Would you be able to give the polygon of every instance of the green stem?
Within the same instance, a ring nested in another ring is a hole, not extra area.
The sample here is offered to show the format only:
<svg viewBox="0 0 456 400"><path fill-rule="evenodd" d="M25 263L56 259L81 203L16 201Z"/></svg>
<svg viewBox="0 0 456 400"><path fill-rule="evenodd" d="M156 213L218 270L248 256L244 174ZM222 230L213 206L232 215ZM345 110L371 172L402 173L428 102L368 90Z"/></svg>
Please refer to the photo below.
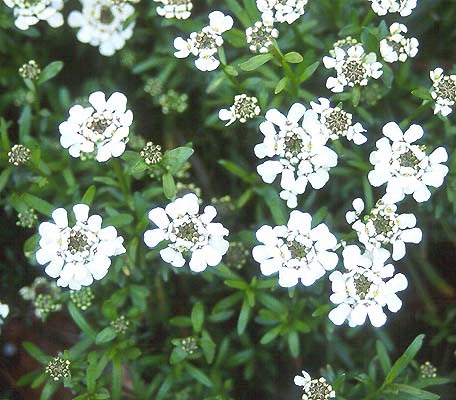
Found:
<svg viewBox="0 0 456 400"><path fill-rule="evenodd" d="M123 170L118 160L117 159L113 159L111 164L116 175L119 185L124 196L125 201L128 208L132 210L134 209L133 204L133 202L130 193L130 183L128 177L125 175Z"/></svg>
<svg viewBox="0 0 456 400"><path fill-rule="evenodd" d="M400 125L401 129L406 129L414 119L418 116L425 110L432 105L432 101L424 101L422 105L417 108L409 117L401 121L399 125Z"/></svg>
<svg viewBox="0 0 456 400"><path fill-rule="evenodd" d="M286 77L287 77L291 85L292 92L293 96L298 96L299 85L296 77L293 71L290 66L286 61L277 43L275 43L271 48L271 52L277 61L279 62L283 69Z"/></svg>
<svg viewBox="0 0 456 400"><path fill-rule="evenodd" d="M374 17L375 16L375 12L371 9L364 19L361 24L361 27L363 27L367 25Z"/></svg>
<svg viewBox="0 0 456 400"><path fill-rule="evenodd" d="M120 357L117 355L113 358L112 363L112 399L115 400L121 400L121 387L122 383L121 362Z"/></svg>

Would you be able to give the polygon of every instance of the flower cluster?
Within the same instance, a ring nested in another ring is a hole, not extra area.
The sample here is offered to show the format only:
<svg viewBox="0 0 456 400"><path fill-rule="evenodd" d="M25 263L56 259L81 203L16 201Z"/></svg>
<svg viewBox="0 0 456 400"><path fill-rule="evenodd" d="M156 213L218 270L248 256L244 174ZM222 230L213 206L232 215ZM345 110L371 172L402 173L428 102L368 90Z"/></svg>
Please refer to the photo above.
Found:
<svg viewBox="0 0 456 400"><path fill-rule="evenodd" d="M437 68L430 72L430 77L433 83L433 86L431 92L432 97L435 101L434 114L440 113L444 116L449 115L452 111L452 107L456 101L456 74L447 75L443 74L443 68Z"/></svg>
<svg viewBox="0 0 456 400"><path fill-rule="evenodd" d="M354 87L355 86L366 86L371 78L378 79L383 73L382 64L377 61L377 57L375 53L366 53L361 44L355 44L347 48L336 43L333 49L330 53L331 57L325 56L322 61L327 69L334 69L336 73L336 77L329 77L326 83L326 87L336 93L343 92L346 86Z"/></svg>
<svg viewBox="0 0 456 400"><path fill-rule="evenodd" d="M132 36L135 23L132 21L128 22L134 14L134 7L127 1L113 3L111 0L80 0L82 4L82 11L73 11L69 14L68 21L69 26L75 28L79 28L77 35L78 40L83 43L88 43L93 46L99 47L100 54L107 56L111 56L118 50L124 47L126 41Z"/></svg>
<svg viewBox="0 0 456 400"><path fill-rule="evenodd" d="M402 34L407 33L407 28L404 24L394 23L389 27L390 35L380 42L380 51L383 59L390 64L398 61L405 62L408 57L414 58L418 52L419 41L414 37L410 38L407 38Z"/></svg>
<svg viewBox="0 0 456 400"><path fill-rule="evenodd" d="M64 358L60 357L56 357L50 361L46 367L45 372L50 376L52 380L57 381L71 377L70 368L71 362Z"/></svg>
<svg viewBox="0 0 456 400"><path fill-rule="evenodd" d="M291 287L297 285L299 281L305 286L310 286L326 272L335 268L338 261L338 256L332 249L338 244L335 236L331 233L326 225L322 223L313 228L311 227L312 217L308 214L296 210L291 212L287 226L277 226L273 227L266 225L262 226L256 233L257 240L263 244L253 247L252 256L260 264L261 272L268 276L279 272L279 285L283 287Z"/></svg>
<svg viewBox="0 0 456 400"><path fill-rule="evenodd" d="M19 144L15 144L8 153L8 162L16 166L22 165L26 163L30 160L31 156L31 150L27 147L23 145Z"/></svg>
<svg viewBox="0 0 456 400"><path fill-rule="evenodd" d="M406 277L402 274L395 274L393 264L384 264L390 256L389 252L382 248L373 248L372 251L367 250L362 254L360 248L354 244L345 247L342 254L346 272L335 271L329 276L332 286L333 293L329 299L338 306L329 313L330 320L337 325L342 325L346 319L351 327L364 324L367 316L373 326L379 327L385 324L387 317L383 310L386 305L391 312L397 312L403 305L396 292L406 290L408 283Z"/></svg>
<svg viewBox="0 0 456 400"><path fill-rule="evenodd" d="M106 275L111 264L110 257L122 254L126 251L123 245L123 238L117 235L116 229L112 226L102 228L102 218L98 215L89 216L89 206L82 204L77 204L72 208L77 222L70 228L66 209L60 208L53 211L52 216L54 223L44 222L39 225L39 233L41 237L39 243L40 248L36 253L36 260L41 265L46 265L45 271L51 278L58 278L57 285L75 290L79 290L83 286L89 286L94 280L100 280Z"/></svg>
<svg viewBox="0 0 456 400"><path fill-rule="evenodd" d="M372 4L372 8L374 12L381 16L385 15L388 13L398 13L404 17L410 15L417 4L417 0L369 0Z"/></svg>
<svg viewBox="0 0 456 400"><path fill-rule="evenodd" d="M299 375L295 376L294 381L295 385L302 387L303 391L302 400L326 400L331 399L336 397L336 394L331 385L327 383L326 379L323 376L318 379L312 379L310 375L306 371L302 370L302 376Z"/></svg>
<svg viewBox="0 0 456 400"><path fill-rule="evenodd" d="M257 21L252 27L248 27L245 32L246 36L246 40L248 44L251 51L255 53L267 53L273 44L273 40L279 37L279 31L273 27L273 22L264 18L262 21Z"/></svg>
<svg viewBox="0 0 456 400"><path fill-rule="evenodd" d="M309 0L256 0L257 8L262 14L263 18L269 19L275 21L282 23L286 22L289 24L293 23L305 13L305 7L308 1Z"/></svg>
<svg viewBox="0 0 456 400"><path fill-rule="evenodd" d="M158 104L161 106L163 114L176 113L183 113L188 107L188 95L184 93L179 93L173 89L169 89L166 93L161 94L158 99Z"/></svg>
<svg viewBox="0 0 456 400"><path fill-rule="evenodd" d="M336 140L342 137L344 137L358 145L365 143L368 139L362 134L366 131L360 123L352 124L353 115L343 110L338 106L334 108L330 106L330 101L325 98L318 98L320 104L313 102L310 103L313 110L320 115L320 119L323 134L332 140Z"/></svg>
<svg viewBox="0 0 456 400"><path fill-rule="evenodd" d="M281 198L287 201L287 206L294 209L297 205L297 195L304 193L308 182L315 190L323 187L329 179L328 170L337 165L337 153L325 146L327 139L322 132L322 126L315 111L306 109L303 104L295 103L290 109L286 117L276 109L267 110L266 121L261 123L260 130L264 136L263 142L255 146L254 150L257 157L261 159L266 157L275 159L266 161L257 167L258 172L266 183L272 183L279 174L281 174L281 186L283 190L280 194Z"/></svg>
<svg viewBox="0 0 456 400"><path fill-rule="evenodd" d="M199 32L192 32L189 38L185 40L181 37L177 37L174 41L174 46L177 51L173 54L178 58L187 58L191 53L196 57L195 66L202 71L212 71L218 68L220 62L215 56L217 53L217 49L223 45L223 41L222 34L232 28L233 24L233 19L229 16L225 16L221 11L214 11L209 14L209 25L205 27Z"/></svg>
<svg viewBox="0 0 456 400"><path fill-rule="evenodd" d="M41 70L39 66L36 62L35 60L29 60L29 61L21 66L18 71L19 75L24 79L28 79L33 80L37 79L41 73Z"/></svg>
<svg viewBox="0 0 456 400"><path fill-rule="evenodd" d="M146 144L140 152L140 156L144 159L144 162L149 165L158 164L162 159L161 145L154 145L153 142L147 142Z"/></svg>
<svg viewBox="0 0 456 400"><path fill-rule="evenodd" d="M168 240L168 246L160 251L163 261L177 267L183 267L185 263L184 254L191 253L189 264L190 269L195 272L204 271L208 266L215 266L220 263L223 255L227 252L229 244L224 238L230 232L219 223L212 222L218 211L212 206L206 206L203 212L199 213L199 203L196 194L190 193L168 204L165 209L159 207L152 209L149 213L149 218L158 228L146 231L144 235L144 242L151 248L156 247L161 241Z"/></svg>
<svg viewBox="0 0 456 400"><path fill-rule="evenodd" d="M447 161L448 157L446 150L442 147L437 148L428 156L425 151L425 146L412 144L423 136L423 128L418 125L412 125L404 134L396 122L389 122L383 128L384 137L375 142L378 150L371 152L370 161L374 168L368 175L368 179L373 186L377 187L387 183L385 201L393 203L403 200L406 194L412 194L417 203L426 201L432 196L427 186L440 187L443 183L444 178L448 172L448 167L441 164Z"/></svg>
<svg viewBox="0 0 456 400"><path fill-rule="evenodd" d="M253 118L258 115L259 115L261 110L258 104L258 101L256 97L250 97L245 94L240 95L236 95L234 99L234 104L228 109L224 109L220 110L219 115L219 119L223 121L228 121L226 126L230 125L237 120L244 124L248 120Z"/></svg>
<svg viewBox="0 0 456 400"><path fill-rule="evenodd" d="M400 260L406 255L405 243L419 243L422 238L422 233L420 229L416 227L416 217L412 214L397 214L397 205L385 203L382 199L378 201L375 207L370 210L369 214L360 219L360 215L364 209L364 202L359 197L353 201L354 211L347 212L346 217L347 221L357 233L359 241L369 250L391 244L392 248L392 260Z"/></svg>
<svg viewBox="0 0 456 400"><path fill-rule="evenodd" d="M157 14L164 17L168 19L170 18L183 19L188 19L191 15L191 11L193 7L192 0L153 0L156 2L162 4L159 6L157 6Z"/></svg>
<svg viewBox="0 0 456 400"><path fill-rule="evenodd" d="M71 156L76 157L95 156L97 161L104 162L108 160L112 157L119 157L125 150L125 143L128 141L129 129L133 119L133 115L130 110L126 110L127 98L122 93L114 92L107 101L104 93L98 91L89 95L89 102L92 107L83 107L80 105L76 105L70 108L68 120L59 125L59 130L61 135L60 142L64 148L68 148Z"/></svg>
<svg viewBox="0 0 456 400"><path fill-rule="evenodd" d="M25 30L29 29L29 27L35 25L41 20L46 21L51 27L56 28L63 25L64 21L61 11L64 3L63 0L3 0L7 6L13 9L15 20L15 25L18 29Z"/></svg>

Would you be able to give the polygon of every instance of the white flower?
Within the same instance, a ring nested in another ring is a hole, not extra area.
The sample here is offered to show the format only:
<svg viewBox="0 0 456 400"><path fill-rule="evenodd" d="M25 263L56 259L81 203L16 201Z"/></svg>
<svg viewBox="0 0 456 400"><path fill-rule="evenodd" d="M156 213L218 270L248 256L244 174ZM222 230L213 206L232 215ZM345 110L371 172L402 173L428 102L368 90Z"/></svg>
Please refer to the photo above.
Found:
<svg viewBox="0 0 456 400"><path fill-rule="evenodd" d="M346 86L352 87L356 85L366 86L371 78L378 79L383 73L382 64L377 61L376 54L373 52L366 54L361 44L356 44L346 49L336 46L332 51L332 57L325 56L322 61L327 69L335 69L336 77L329 77L326 83L326 87L336 93L342 92Z"/></svg>
<svg viewBox="0 0 456 400"><path fill-rule="evenodd" d="M15 18L15 25L18 29L25 30L36 24L41 20L47 21L51 27L56 28L63 25L64 21L61 11L63 7L63 0L4 0L4 3L13 10Z"/></svg>
<svg viewBox="0 0 456 400"><path fill-rule="evenodd" d="M352 114L346 112L339 107L331 108L329 99L323 98L318 98L320 104L313 102L310 103L313 110L319 114L320 114L320 120L324 134L333 140L337 140L342 136L358 145L365 143L368 139L362 134L366 131L360 123L352 124Z"/></svg>
<svg viewBox="0 0 456 400"><path fill-rule="evenodd" d="M430 72L430 77L433 83L433 87L431 91L431 96L435 101L434 114L440 113L444 116L449 115L452 111L452 107L455 103L456 99L456 75L443 75L443 68L437 68Z"/></svg>
<svg viewBox="0 0 456 400"><path fill-rule="evenodd" d="M264 18L272 18L273 20L281 23L286 22L290 24L294 22L305 13L304 8L309 0L256 0L258 10L262 13Z"/></svg>
<svg viewBox="0 0 456 400"><path fill-rule="evenodd" d="M193 4L191 0L154 0L155 2L162 3L162 5L157 7L157 14L166 18L187 19L191 16L191 11L193 7Z"/></svg>
<svg viewBox="0 0 456 400"><path fill-rule="evenodd" d="M251 51L255 53L267 53L272 45L274 39L278 38L279 34L279 31L273 27L273 21L267 19L267 16L265 16L262 21L255 22L254 26L247 28L245 33L247 42Z"/></svg>
<svg viewBox="0 0 456 400"><path fill-rule="evenodd" d="M195 61L195 66L202 71L213 71L220 65L220 61L215 57L218 47L222 46L224 41L221 35L232 28L233 24L233 20L231 16L225 16L221 11L214 11L209 14L209 25L205 27L199 32L192 32L189 38L185 40L178 36L174 41L174 46L177 51L173 54L178 58L186 58L191 54L197 57Z"/></svg>
<svg viewBox="0 0 456 400"><path fill-rule="evenodd" d="M385 15L388 13L398 13L404 17L410 15L417 4L417 0L368 0L372 2L372 8L374 12L381 16Z"/></svg>
<svg viewBox="0 0 456 400"><path fill-rule="evenodd" d="M412 143L423 136L423 128L418 125L412 125L404 134L395 122L390 122L383 127L383 133L386 137L381 138L376 142L377 150L372 152L370 156L370 161L374 168L368 175L368 179L373 186L377 187L387 183L386 193L384 200L388 202L395 203L402 200L406 194L412 194L417 203L429 200L431 194L427 186L440 187L443 183L444 178L448 172L448 167L440 163L447 162L448 156L446 150L442 147L437 148L428 156L425 152L425 146L420 146Z"/></svg>
<svg viewBox="0 0 456 400"><path fill-rule="evenodd" d="M82 204L77 204L72 208L77 222L70 228L66 209L60 208L53 211L52 216L54 223L44 222L39 225L39 233L41 237L39 243L40 248L36 253L36 260L41 265L46 265L45 271L51 278L58 278L57 285L75 290L79 290L83 286L92 285L93 280L100 280L106 275L111 264L110 257L122 254L126 251L123 245L123 238L117 235L116 229L112 226L102 228L102 218L98 215L89 215L89 206Z"/></svg>
<svg viewBox="0 0 456 400"><path fill-rule="evenodd" d="M82 11L73 11L69 14L68 21L69 26L75 28L79 28L77 35L78 40L83 43L88 43L93 46L99 47L100 54L107 56L111 56L118 50L124 47L126 41L132 36L135 23L132 21L127 24L126 23L133 15L135 11L134 7L127 1L115 4L110 0L80 0L82 4Z"/></svg>
<svg viewBox="0 0 456 400"><path fill-rule="evenodd" d="M324 275L326 271L332 270L337 266L338 256L332 249L337 245L337 240L324 223L320 224L314 228L311 227L312 217L308 214L296 210L291 212L287 226L277 226L273 227L266 225L262 226L256 233L256 237L262 244L254 247L252 253L254 259L260 263L261 272L267 276L279 272L279 285L283 287L289 287L297 285L300 280L304 286L309 286Z"/></svg>
<svg viewBox="0 0 456 400"><path fill-rule="evenodd" d="M69 152L72 157L81 157L92 154L96 156L97 161L104 162L108 160L112 157L119 157L125 150L125 143L128 141L129 129L133 119L133 115L130 110L126 110L127 98L122 93L116 92L111 95L107 101L104 93L99 91L92 93L89 97L89 101L92 106L83 108L81 105L76 105L70 108L68 120L59 125L59 130L61 135L60 142L63 147L69 149Z"/></svg>
<svg viewBox="0 0 456 400"><path fill-rule="evenodd" d="M383 58L386 62L391 63L399 61L404 63L408 57L414 58L418 52L418 48L419 44L417 38L408 38L404 37L403 33L407 33L407 28L404 24L394 23L390 26L390 36L380 41L380 51Z"/></svg>
<svg viewBox="0 0 456 400"><path fill-rule="evenodd" d="M295 385L303 387L304 392L301 398L304 400L326 400L337 397L333 389L331 385L327 383L325 378L321 377L318 379L311 379L311 376L307 372L303 370L302 373L303 377L299 375L295 376L294 381Z"/></svg>
<svg viewBox="0 0 456 400"><path fill-rule="evenodd" d="M150 220L158 227L145 232L144 237L145 244L152 249L162 241L169 241L168 246L160 251L163 261L177 267L182 267L185 263L184 254L190 253L190 269L195 272L204 271L208 266L215 266L220 263L223 255L227 252L229 244L224 238L230 232L221 224L212 222L217 213L213 206L206 206L200 214L198 197L194 194L190 193L168 204L165 209L158 207L151 210L148 215Z"/></svg>
<svg viewBox="0 0 456 400"><path fill-rule="evenodd" d="M327 138L322 132L322 127L317 113L312 110L307 110L302 104L296 103L290 109L286 117L276 109L267 110L266 119L259 127L264 136L263 142L255 146L254 150L257 157L261 159L266 157L275 159L266 161L257 167L258 172L266 183L272 183L279 174L281 174L281 186L283 190L280 194L281 198L287 201L287 206L294 209L297 205L297 195L304 193L308 182L315 190L323 187L329 179L328 169L337 165L337 153L325 146Z"/></svg>
<svg viewBox="0 0 456 400"><path fill-rule="evenodd" d="M1 325L3 325L4 321L8 315L9 313L9 306L0 302L0 332L1 330Z"/></svg>
<svg viewBox="0 0 456 400"><path fill-rule="evenodd" d="M230 125L237 120L244 124L248 120L253 118L259 114L261 110L258 105L258 101L256 97L250 97L245 94L235 95L234 104L228 109L224 109L220 110L219 115L219 119L223 121L228 121L226 126Z"/></svg>
<svg viewBox="0 0 456 400"><path fill-rule="evenodd" d="M402 274L394 274L394 265L385 263L391 254L383 248L375 248L362 254L358 246L350 245L344 249L343 256L346 272L335 271L328 277L332 283L333 293L329 299L338 306L329 312L329 318L336 325L342 325L346 319L351 327L364 324L367 316L374 327L379 327L385 324L387 317L383 310L384 305L392 312L397 312L403 304L396 293L406 289L408 284L406 277Z"/></svg>
<svg viewBox="0 0 456 400"><path fill-rule="evenodd" d="M391 244L392 248L392 260L400 260L405 256L406 252L405 243L419 243L422 238L422 231L416 227L416 217L412 214L397 214L397 205L387 203L382 200L378 201L375 207L370 210L369 214L360 219L360 215L364 208L364 203L359 197L353 201L354 211L349 211L346 215L346 220L350 224L357 233L360 242L364 244L369 250L375 247L381 247L385 245Z"/></svg>

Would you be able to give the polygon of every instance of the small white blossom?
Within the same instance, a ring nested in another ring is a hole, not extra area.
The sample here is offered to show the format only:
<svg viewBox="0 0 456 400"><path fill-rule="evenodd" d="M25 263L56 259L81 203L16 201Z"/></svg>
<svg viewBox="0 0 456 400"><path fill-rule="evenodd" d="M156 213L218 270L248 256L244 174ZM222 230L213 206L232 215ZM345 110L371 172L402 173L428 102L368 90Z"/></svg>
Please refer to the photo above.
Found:
<svg viewBox="0 0 456 400"><path fill-rule="evenodd" d="M191 11L193 8L193 4L191 0L153 0L163 5L157 6L157 14L164 17L168 19L170 18L183 19L183 20L188 19L191 15Z"/></svg>
<svg viewBox="0 0 456 400"><path fill-rule="evenodd" d="M294 377L294 381L295 385L302 387L304 392L302 396L302 400L326 400L337 397L336 396L335 392L330 384L328 384L325 378L321 377L318 379L312 379L310 375L306 371L302 370L302 376L298 375Z"/></svg>
<svg viewBox="0 0 456 400"><path fill-rule="evenodd" d="M315 190L323 187L329 179L328 170L337 165L337 153L325 146L327 138L322 132L322 127L317 113L312 110L306 110L303 104L295 103L290 109L286 117L276 109L267 110L266 119L259 127L264 136L263 142L255 146L254 150L257 157L261 159L266 158L274 158L259 165L256 169L265 183L272 183L276 178L281 173L281 186L283 190L280 194L281 198L287 201L287 206L294 209L297 205L297 195L304 193L308 182Z"/></svg>
<svg viewBox="0 0 456 400"><path fill-rule="evenodd" d="M371 78L378 79L383 73L382 64L377 61L377 55L373 52L366 54L362 44L356 44L346 49L335 46L331 53L332 57L325 56L322 61L327 69L335 69L336 77L329 77L326 83L326 87L336 93L342 92L346 86L354 87L355 85L366 86Z"/></svg>
<svg viewBox="0 0 456 400"><path fill-rule="evenodd" d="M401 308L402 303L396 293L405 290L408 284L406 277L402 274L394 274L394 265L385 263L391 254L383 248L375 248L362 254L358 246L350 245L343 250L343 258L346 272L335 271L329 276L332 286L333 293L329 299L338 306L329 312L329 318L335 325L342 325L346 319L351 327L359 326L364 324L367 316L374 327L379 327L385 324L387 317L383 310L386 305L393 314Z"/></svg>
<svg viewBox="0 0 456 400"><path fill-rule="evenodd" d="M309 286L324 275L326 271L332 270L337 266L338 256L332 249L337 245L337 240L325 224L321 223L314 228L311 227L312 217L308 214L296 210L291 212L287 226L273 226L263 225L256 233L256 237L262 244L254 247L252 253L254 259L260 263L261 272L267 276L279 272L279 285L283 287L289 287L297 285L300 280L304 286Z"/></svg>
<svg viewBox="0 0 456 400"><path fill-rule="evenodd" d="M309 0L256 0L257 8L262 14L264 18L268 18L281 23L286 22L290 24L294 22L306 12L304 8Z"/></svg>
<svg viewBox="0 0 456 400"><path fill-rule="evenodd" d="M370 161L374 168L368 175L368 179L373 186L377 187L387 183L386 193L384 200L393 203L400 201L408 194L412 194L417 203L427 201L431 194L427 186L440 187L443 183L444 178L448 172L448 167L441 164L447 161L448 157L446 150L442 147L437 148L428 156L425 151L425 146L412 144L423 136L423 128L418 125L412 125L404 134L395 122L390 122L383 127L383 137L376 142L377 150L372 152L370 156Z"/></svg>
<svg viewBox="0 0 456 400"><path fill-rule="evenodd" d="M357 233L359 241L369 249L376 247L382 247L391 243L392 249L392 260L400 260L405 256L406 252L405 243L419 243L422 238L422 230L416 227L416 217L412 214L398 214L396 205L379 200L374 208L371 209L368 215L360 218L361 213L364 209L364 202L359 197L353 201L354 211L349 211L346 215L346 220Z"/></svg>
<svg viewBox="0 0 456 400"><path fill-rule="evenodd" d="M36 254L36 260L41 265L46 265L45 271L51 278L58 278L57 285L63 287L68 287L73 290L79 290L83 286L91 285L94 279L99 281L106 275L111 264L110 257L122 254L126 251L123 245L123 238L117 235L117 230L112 226L102 228L102 218L98 215L89 215L89 206L82 204L78 204L72 207L76 220L74 225L70 227L66 209L60 208L53 211L52 216L54 223L48 222L41 223L39 227L39 234L41 238L39 242L40 247Z"/></svg>
<svg viewBox="0 0 456 400"><path fill-rule="evenodd" d="M144 243L151 248L155 247L162 241L168 241L168 246L160 251L163 261L179 268L184 266L185 262L184 254L190 253L189 268L195 272L202 272L209 266L215 266L220 263L223 255L228 251L229 243L224 238L229 232L222 224L211 222L218 213L213 206L206 206L200 214L198 197L194 194L190 193L168 204L165 209L158 207L151 210L148 215L150 220L158 227L144 233Z"/></svg>
<svg viewBox="0 0 456 400"><path fill-rule="evenodd" d="M320 104L313 102L310 103L313 110L319 114L323 132L331 139L334 140L344 137L358 145L365 143L368 139L362 134L366 131L360 123L352 124L352 114L346 112L339 107L331 108L329 99L323 98L318 98Z"/></svg>
<svg viewBox="0 0 456 400"><path fill-rule="evenodd" d="M107 56L111 56L118 50L124 47L126 40L130 39L133 33L135 22L133 21L126 23L133 15L135 11L134 7L127 1L115 3L111 0L80 0L82 4L82 11L73 11L69 14L68 21L69 26L75 28L79 28L77 35L78 40L83 43L88 43L93 46L99 47L100 54Z"/></svg>
<svg viewBox="0 0 456 400"><path fill-rule="evenodd" d="M214 11L209 14L209 25L205 27L199 32L192 32L189 38L185 40L181 37L177 37L174 41L174 46L177 51L173 54L178 58L186 58L191 54L197 57L195 61L195 66L202 71L213 71L220 65L220 61L215 57L219 47L223 46L223 39L221 35L232 28L233 24L233 20L231 16L225 16L221 11Z"/></svg>
<svg viewBox="0 0 456 400"><path fill-rule="evenodd" d="M60 142L63 147L69 149L69 152L72 157L82 157L88 155L95 155L97 161L104 162L108 160L112 157L119 157L126 149L125 143L128 141L129 129L133 119L133 115L130 110L126 110L127 102L127 98L122 93L114 92L107 101L103 92L98 91L93 93L89 97L90 107L83 107L80 105L76 105L70 108L68 120L59 125L59 130L61 135Z"/></svg>
<svg viewBox="0 0 456 400"><path fill-rule="evenodd" d="M433 86L431 91L431 95L435 102L434 110L434 114L438 114L440 112L443 116L447 116L453 111L451 107L455 104L456 98L456 75L452 74L448 75L443 74L443 68L437 68L430 72L430 77L433 83Z"/></svg>
<svg viewBox="0 0 456 400"><path fill-rule="evenodd" d="M223 121L228 121L226 125L227 127L237 120L244 124L248 120L253 118L259 114L261 110L258 104L258 101L256 97L250 97L245 94L235 95L234 104L228 109L224 109L220 110L219 115L219 119Z"/></svg>
<svg viewBox="0 0 456 400"><path fill-rule="evenodd" d="M390 27L390 36L380 41L380 51L383 59L390 64L398 61L405 62L408 57L414 58L418 52L419 41L414 37L410 38L406 38L402 33L407 33L407 28L404 24L394 23Z"/></svg>
<svg viewBox="0 0 456 400"><path fill-rule="evenodd" d="M246 29L246 40L248 44L251 51L255 53L268 53L270 48L273 44L274 39L278 38L279 34L279 31L273 27L273 22L265 18L261 21L257 21L253 26Z"/></svg>
<svg viewBox="0 0 456 400"><path fill-rule="evenodd" d="M36 24L41 20L47 21L47 22L51 27L56 28L63 25L64 21L61 11L64 4L63 0L4 0L4 3L13 10L15 18L15 25L18 29L25 30Z"/></svg>
<svg viewBox="0 0 456 400"><path fill-rule="evenodd" d="M9 306L0 302L0 333L1 331L1 326L3 325L4 321L7 317L9 313Z"/></svg>
<svg viewBox="0 0 456 400"><path fill-rule="evenodd" d="M404 17L410 15L417 4L417 0L369 0L372 4L372 8L374 12L381 16L385 15L388 13L398 13Z"/></svg>

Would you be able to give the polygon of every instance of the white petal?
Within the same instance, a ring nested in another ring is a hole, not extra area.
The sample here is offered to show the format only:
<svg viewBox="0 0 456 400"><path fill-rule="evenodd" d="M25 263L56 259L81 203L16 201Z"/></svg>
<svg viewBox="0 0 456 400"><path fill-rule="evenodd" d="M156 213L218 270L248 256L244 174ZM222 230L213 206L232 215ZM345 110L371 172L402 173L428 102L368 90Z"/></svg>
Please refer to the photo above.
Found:
<svg viewBox="0 0 456 400"><path fill-rule="evenodd" d="M156 225L161 229L167 229L169 225L170 222L166 213L164 209L159 207L158 207L151 210L148 215L149 219Z"/></svg>
<svg viewBox="0 0 456 400"><path fill-rule="evenodd" d="M336 325L342 325L349 315L351 311L351 307L347 304L343 303L339 305L335 308L336 309L331 310L328 315L329 319Z"/></svg>
<svg viewBox="0 0 456 400"><path fill-rule="evenodd" d="M404 134L404 140L410 143L412 143L422 137L424 132L422 127L418 125L414 124L410 126L410 127Z"/></svg>
<svg viewBox="0 0 456 400"><path fill-rule="evenodd" d="M106 108L106 102L105 95L102 91L98 91L93 93L89 96L89 101L92 106L98 111L101 112L105 110Z"/></svg>
<svg viewBox="0 0 456 400"><path fill-rule="evenodd" d="M368 312L369 318L371 322L374 327L379 327L383 326L386 322L387 318L381 307L378 305L373 305L368 308Z"/></svg>
<svg viewBox="0 0 456 400"><path fill-rule="evenodd" d="M422 233L421 229L417 228L412 228L414 229L409 229L402 232L401 236L400 236L403 241L407 243L417 243L421 242L422 238Z"/></svg>
<svg viewBox="0 0 456 400"><path fill-rule="evenodd" d="M152 248L158 245L158 243L159 243L165 239L165 233L160 229L154 229L152 230L147 230L144 234L144 241L147 246L151 248Z"/></svg>
<svg viewBox="0 0 456 400"><path fill-rule="evenodd" d="M402 240L397 240L393 242L393 248L392 259L396 261L401 259L404 257L406 253L406 249L405 244Z"/></svg>
<svg viewBox="0 0 456 400"><path fill-rule="evenodd" d="M57 208L59 209L54 210L52 214L52 217L55 223L58 227L62 229L68 227L68 217L67 212L66 210L62 208Z"/></svg>
<svg viewBox="0 0 456 400"><path fill-rule="evenodd" d="M184 266L185 262L185 260L180 252L177 251L169 247L165 248L160 251L160 255L165 262L169 263L175 267L180 267Z"/></svg>
<svg viewBox="0 0 456 400"><path fill-rule="evenodd" d="M403 139L403 135L402 131L397 123L393 122L388 122L383 128L383 134L389 138L394 141L400 141Z"/></svg>
<svg viewBox="0 0 456 400"><path fill-rule="evenodd" d="M84 204L77 204L73 206L73 211L75 215L77 221L82 222L83 222L87 221L89 212L90 209L88 205Z"/></svg>

